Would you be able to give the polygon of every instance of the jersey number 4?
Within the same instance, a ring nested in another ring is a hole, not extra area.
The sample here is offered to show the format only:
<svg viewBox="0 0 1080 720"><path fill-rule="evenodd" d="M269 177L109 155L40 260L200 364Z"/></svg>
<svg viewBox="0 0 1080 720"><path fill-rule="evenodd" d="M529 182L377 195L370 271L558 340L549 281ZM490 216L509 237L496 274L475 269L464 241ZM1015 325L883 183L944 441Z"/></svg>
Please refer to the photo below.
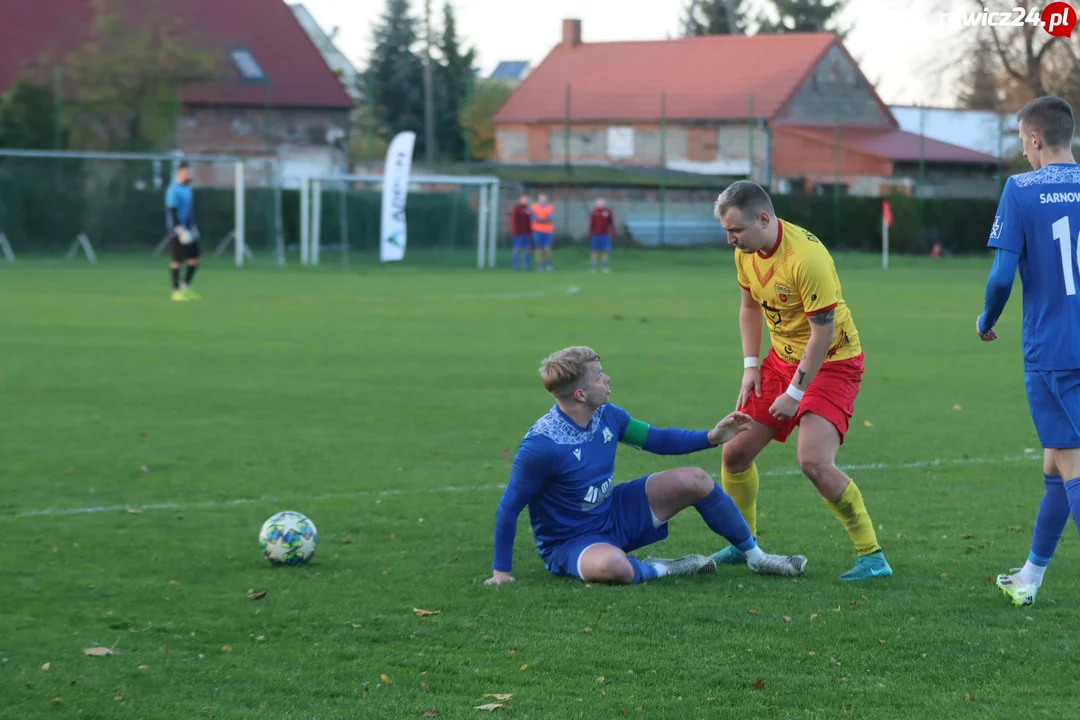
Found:
<svg viewBox="0 0 1080 720"><path fill-rule="evenodd" d="M1076 294L1076 285L1073 270L1073 251L1069 219L1069 216L1063 216L1052 224L1054 239L1058 241L1066 291L1067 295L1071 296ZM1080 243L1080 235L1078 235L1078 243ZM1080 264L1080 256L1076 259Z"/></svg>

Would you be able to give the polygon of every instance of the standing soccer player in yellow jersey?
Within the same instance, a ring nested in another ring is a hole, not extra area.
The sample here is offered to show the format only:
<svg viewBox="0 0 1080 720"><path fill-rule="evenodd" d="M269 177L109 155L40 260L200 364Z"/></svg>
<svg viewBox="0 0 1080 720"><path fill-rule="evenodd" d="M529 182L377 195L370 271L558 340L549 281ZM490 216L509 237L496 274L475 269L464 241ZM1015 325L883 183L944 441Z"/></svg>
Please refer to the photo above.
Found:
<svg viewBox="0 0 1080 720"><path fill-rule="evenodd" d="M851 314L843 298L833 259L818 238L805 229L779 220L767 191L751 181L737 181L718 196L713 212L727 230L729 244L736 248L735 259L742 298L739 318L745 370L736 408L754 419L750 430L735 437L723 447L722 489L735 501L755 536L758 472L754 460L772 439L783 443L798 425L797 455L800 467L818 490L830 511L842 524L855 545L856 565L839 579L856 580L892 575L857 485L835 465L835 459L849 426L863 373L863 353ZM737 548L729 546L712 556L720 564L740 564L746 561ZM763 317L769 326L772 346L759 370Z"/></svg>

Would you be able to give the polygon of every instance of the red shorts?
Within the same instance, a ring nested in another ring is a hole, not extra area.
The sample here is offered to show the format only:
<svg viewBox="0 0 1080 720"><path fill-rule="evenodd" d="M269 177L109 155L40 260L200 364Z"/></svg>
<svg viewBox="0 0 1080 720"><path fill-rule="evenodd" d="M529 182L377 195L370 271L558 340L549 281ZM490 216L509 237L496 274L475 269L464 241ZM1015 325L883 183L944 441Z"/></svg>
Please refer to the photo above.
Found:
<svg viewBox="0 0 1080 720"><path fill-rule="evenodd" d="M824 363L800 401L796 416L786 421L779 421L768 412L777 397L786 391L798 368L798 364L784 361L771 348L761 367L762 393L760 398L752 393L750 399L741 410L756 421L778 430L774 439L783 443L799 423L803 415L810 413L823 417L835 426L839 432L843 444L854 410L854 402L859 392L864 368L864 354L848 359Z"/></svg>

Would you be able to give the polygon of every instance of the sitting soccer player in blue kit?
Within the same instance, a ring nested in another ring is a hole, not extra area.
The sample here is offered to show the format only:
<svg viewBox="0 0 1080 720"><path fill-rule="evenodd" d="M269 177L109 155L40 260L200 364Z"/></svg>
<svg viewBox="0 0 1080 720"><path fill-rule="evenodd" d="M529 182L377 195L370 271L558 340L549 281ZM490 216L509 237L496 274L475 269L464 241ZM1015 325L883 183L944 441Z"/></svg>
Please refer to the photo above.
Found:
<svg viewBox="0 0 1080 720"><path fill-rule="evenodd" d="M625 553L666 539L670 517L693 505L710 529L746 554L748 567L759 575L797 576L804 572L806 557L767 555L757 545L739 510L713 479L701 468L687 467L659 472L617 485L612 479L618 442L659 455L687 454L719 446L749 428L750 417L734 412L708 431L654 428L608 402L610 378L602 372L599 356L589 347L569 347L545 358L539 372L545 387L556 399L556 405L532 426L517 451L508 485L497 510L493 575L485 583L496 585L514 580L510 573L518 516L527 505L537 548L549 572L593 582L619 584L639 583L662 576L715 572L715 562L706 555L689 555L676 559L648 558L642 561Z"/></svg>

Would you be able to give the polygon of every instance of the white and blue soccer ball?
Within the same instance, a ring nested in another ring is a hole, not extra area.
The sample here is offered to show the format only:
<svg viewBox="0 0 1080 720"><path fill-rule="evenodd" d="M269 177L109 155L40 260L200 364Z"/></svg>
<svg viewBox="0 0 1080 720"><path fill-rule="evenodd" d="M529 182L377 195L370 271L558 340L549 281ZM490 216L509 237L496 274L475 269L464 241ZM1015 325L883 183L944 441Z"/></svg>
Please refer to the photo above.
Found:
<svg viewBox="0 0 1080 720"><path fill-rule="evenodd" d="M318 534L314 523L302 513L291 511L284 511L276 514L266 520L259 533L259 547L265 559L274 566L291 566L307 564L314 556L318 542Z"/></svg>

